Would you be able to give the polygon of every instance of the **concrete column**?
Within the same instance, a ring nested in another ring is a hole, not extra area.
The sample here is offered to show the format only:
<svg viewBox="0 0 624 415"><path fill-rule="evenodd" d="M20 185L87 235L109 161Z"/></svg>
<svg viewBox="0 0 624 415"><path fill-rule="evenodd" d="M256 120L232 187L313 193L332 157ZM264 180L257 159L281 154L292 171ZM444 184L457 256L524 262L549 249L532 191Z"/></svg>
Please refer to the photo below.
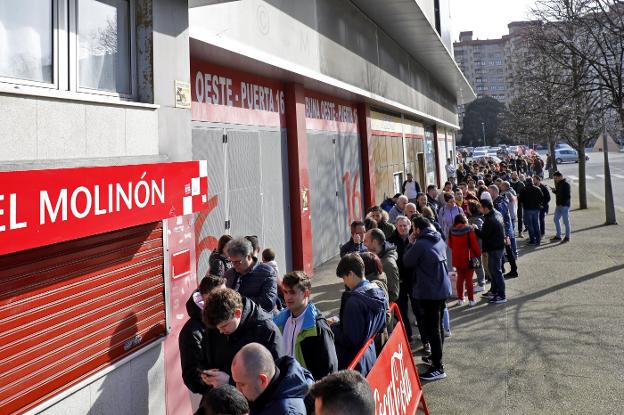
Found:
<svg viewBox="0 0 624 415"><path fill-rule="evenodd" d="M308 155L305 110L305 94L303 84L289 83L285 89L285 105L288 147L288 159L291 218L292 248L293 269L302 270L310 276L313 272L313 260L311 210L311 202L310 185L308 165Z"/></svg>
<svg viewBox="0 0 624 415"><path fill-rule="evenodd" d="M433 125L433 132L434 136L433 138L435 157L436 163L435 161L437 187L441 189L441 180L440 163L440 159L441 155L439 154L438 137L438 129L437 125Z"/></svg>

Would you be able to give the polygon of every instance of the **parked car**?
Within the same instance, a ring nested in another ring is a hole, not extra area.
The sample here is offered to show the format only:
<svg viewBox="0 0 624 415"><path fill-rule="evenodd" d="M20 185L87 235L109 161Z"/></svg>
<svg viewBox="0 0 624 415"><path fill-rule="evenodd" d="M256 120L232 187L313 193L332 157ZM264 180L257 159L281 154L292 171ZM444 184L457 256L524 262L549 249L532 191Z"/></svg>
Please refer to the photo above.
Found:
<svg viewBox="0 0 624 415"><path fill-rule="evenodd" d="M578 163L579 159L578 152L575 150L567 148L561 148L555 150L555 159L557 164L568 163Z"/></svg>
<svg viewBox="0 0 624 415"><path fill-rule="evenodd" d="M487 156L487 149L483 149L477 148L479 149L475 149L472 154L472 159L474 160L483 157Z"/></svg>

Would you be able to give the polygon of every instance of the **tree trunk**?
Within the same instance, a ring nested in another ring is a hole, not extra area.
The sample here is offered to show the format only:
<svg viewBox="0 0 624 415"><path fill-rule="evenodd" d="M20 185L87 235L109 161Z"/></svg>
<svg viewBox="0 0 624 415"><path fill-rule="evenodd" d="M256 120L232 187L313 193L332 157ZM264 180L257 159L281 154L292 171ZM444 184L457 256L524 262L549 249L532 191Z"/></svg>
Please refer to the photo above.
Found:
<svg viewBox="0 0 624 415"><path fill-rule="evenodd" d="M603 147L604 165L605 187L605 210L606 220L605 224L610 225L617 224L615 211L615 207L614 203L612 186L610 169L608 152L608 148L606 128L603 133Z"/></svg>
<svg viewBox="0 0 624 415"><path fill-rule="evenodd" d="M557 171L558 166L557 165L555 154L555 148L556 144L555 144L554 140L549 140L549 147L550 161L550 165L548 170L549 176L549 178L552 178L553 172Z"/></svg>
<svg viewBox="0 0 624 415"><path fill-rule="evenodd" d="M578 147L579 161L578 171L579 181L579 209L588 209L587 198L587 191L586 168L586 164L585 149L583 145Z"/></svg>

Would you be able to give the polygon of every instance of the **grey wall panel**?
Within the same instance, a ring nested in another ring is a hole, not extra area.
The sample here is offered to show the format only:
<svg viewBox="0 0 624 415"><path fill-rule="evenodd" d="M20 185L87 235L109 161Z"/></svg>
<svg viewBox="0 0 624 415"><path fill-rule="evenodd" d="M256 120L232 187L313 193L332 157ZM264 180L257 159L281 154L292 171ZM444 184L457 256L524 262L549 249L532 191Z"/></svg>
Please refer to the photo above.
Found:
<svg viewBox="0 0 624 415"><path fill-rule="evenodd" d="M273 248L276 254L276 259L281 274L292 269L292 257L290 211L287 141L286 130L280 131L260 131L260 148L262 164L262 195L263 231L261 241L262 246Z"/></svg>
<svg viewBox="0 0 624 415"><path fill-rule="evenodd" d="M345 241L349 239L350 235L350 221L362 219L362 213L363 209L362 204L362 184L361 161L359 140L359 136L355 134L335 134L336 143L334 148L335 152L336 168L336 173L338 192L337 204L338 206L336 218L340 240Z"/></svg>
<svg viewBox="0 0 624 415"><path fill-rule="evenodd" d="M337 216L337 183L334 148L332 141L333 136L327 133L314 131L308 131L308 158L310 182L310 203L313 239L314 266L318 266L338 254L340 244L344 242L338 229Z"/></svg>
<svg viewBox="0 0 624 415"><path fill-rule="evenodd" d="M231 223L231 234L237 236L251 235L262 236L262 191L261 187L262 177L259 136L258 131L237 130L232 129L227 132L228 140L227 144L228 206L229 219Z"/></svg>
<svg viewBox="0 0 624 415"><path fill-rule="evenodd" d="M166 411L165 398L165 377L164 348L161 344L120 366L116 369L42 411L38 414L47 415L118 414L144 414L165 415Z"/></svg>
<svg viewBox="0 0 624 415"><path fill-rule="evenodd" d="M195 214L196 238L197 243L211 236L217 239L225 232L226 208L226 189L224 169L225 154L222 140L223 128L209 128L195 125L192 131L193 153L193 160L208 160L208 175L209 197L218 197L218 204L212 212L200 212ZM197 261L198 267L197 272L198 278L202 278L208 271L208 262L210 251L203 250L197 253Z"/></svg>

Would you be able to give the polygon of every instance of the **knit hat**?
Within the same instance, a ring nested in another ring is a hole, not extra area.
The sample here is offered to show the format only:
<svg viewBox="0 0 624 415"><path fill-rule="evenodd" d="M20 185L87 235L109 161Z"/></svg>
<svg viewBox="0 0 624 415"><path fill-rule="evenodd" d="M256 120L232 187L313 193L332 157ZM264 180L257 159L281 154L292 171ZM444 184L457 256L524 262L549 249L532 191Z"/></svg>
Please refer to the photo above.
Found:
<svg viewBox="0 0 624 415"><path fill-rule="evenodd" d="M493 202L490 193L486 191L484 191L481 195L480 197L481 201L487 200L488 201L491 203Z"/></svg>

